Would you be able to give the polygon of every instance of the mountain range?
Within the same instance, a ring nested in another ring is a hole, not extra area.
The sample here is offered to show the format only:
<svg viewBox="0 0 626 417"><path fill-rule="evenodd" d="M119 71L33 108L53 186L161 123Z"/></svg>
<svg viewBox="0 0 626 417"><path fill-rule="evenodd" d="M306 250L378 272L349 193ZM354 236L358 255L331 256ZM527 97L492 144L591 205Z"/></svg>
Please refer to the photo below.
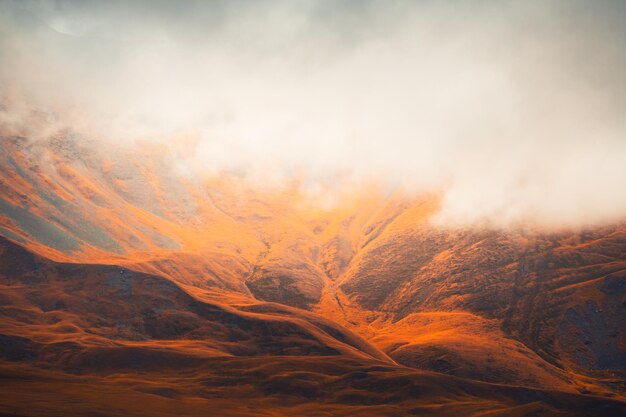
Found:
<svg viewBox="0 0 626 417"><path fill-rule="evenodd" d="M487 225L447 226L434 221L442 199L437 191L419 194L367 185L347 191L307 191L305 179L282 185L263 184L236 171L204 172L184 163L187 150L179 141L107 147L66 131L44 140L5 133L0 139L0 400L0 416L121 416L219 415L230 416L333 415L376 416L622 416L626 410L626 223L573 230L548 230L529 227L494 228Z"/></svg>

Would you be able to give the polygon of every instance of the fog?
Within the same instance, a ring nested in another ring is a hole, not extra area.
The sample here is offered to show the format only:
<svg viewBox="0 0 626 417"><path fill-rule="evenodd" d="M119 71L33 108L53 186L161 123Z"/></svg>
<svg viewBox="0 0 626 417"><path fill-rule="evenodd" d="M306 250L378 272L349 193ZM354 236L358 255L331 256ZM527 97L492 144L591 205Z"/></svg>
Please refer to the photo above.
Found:
<svg viewBox="0 0 626 417"><path fill-rule="evenodd" d="M184 146L193 146L179 165L201 166L209 172L236 171L253 178L270 177L279 182L303 175L308 183L356 184L374 181L391 190L400 187L414 193L442 192L442 208L435 221L442 224L463 225L483 222L499 227L529 224L545 227L580 227L622 221L626 213L626 1L536 1L507 1L409 2L399 1L171 2L153 1L121 2L0 2L0 121L5 131L41 138L68 127L107 146L131 146L138 141L166 141L185 136ZM45 127L31 122L33 114L47 114Z"/></svg>

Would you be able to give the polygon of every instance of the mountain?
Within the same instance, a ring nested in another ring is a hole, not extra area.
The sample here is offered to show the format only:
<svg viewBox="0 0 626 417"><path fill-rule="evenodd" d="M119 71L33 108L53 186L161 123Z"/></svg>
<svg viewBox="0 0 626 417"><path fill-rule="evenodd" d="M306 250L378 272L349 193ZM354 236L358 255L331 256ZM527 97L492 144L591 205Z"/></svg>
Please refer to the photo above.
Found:
<svg viewBox="0 0 626 417"><path fill-rule="evenodd" d="M432 222L441 198L437 193L418 196L369 186L347 192L328 204L320 204L318 196L307 194L298 180L288 187L261 185L235 172L208 173L184 164L186 149L169 142L104 147L67 131L39 141L5 132L0 139L0 262L0 372L3 382L0 412L9 415L196 415L212 410L220 415L504 415L542 415L619 416L626 411L626 224L616 224L582 230L497 229L474 226L448 228Z"/></svg>

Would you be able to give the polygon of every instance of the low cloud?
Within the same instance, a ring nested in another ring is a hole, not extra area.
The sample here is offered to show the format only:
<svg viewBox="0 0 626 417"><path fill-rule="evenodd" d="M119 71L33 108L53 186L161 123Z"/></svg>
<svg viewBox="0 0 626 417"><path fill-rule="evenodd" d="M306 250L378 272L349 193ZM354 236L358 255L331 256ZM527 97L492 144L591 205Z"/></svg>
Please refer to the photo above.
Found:
<svg viewBox="0 0 626 417"><path fill-rule="evenodd" d="M304 174L309 183L329 183L335 178L349 178L340 184L375 181L389 188L404 187L417 193L443 189L442 209L436 220L446 225L484 222L503 227L520 224L561 227L595 225L623 220L626 215L626 30L623 24L626 5L620 1L478 2L312 2L111 2L62 2L4 2L0 7L0 81L6 109L1 114L3 124L17 130L30 126L29 136L45 136L51 129L33 130L33 111L49 114L55 128L69 127L86 135L122 145L139 140L163 140L177 136L194 137L183 144L195 148L181 163L204 167L213 172L232 170L254 177L260 173L281 179Z"/></svg>

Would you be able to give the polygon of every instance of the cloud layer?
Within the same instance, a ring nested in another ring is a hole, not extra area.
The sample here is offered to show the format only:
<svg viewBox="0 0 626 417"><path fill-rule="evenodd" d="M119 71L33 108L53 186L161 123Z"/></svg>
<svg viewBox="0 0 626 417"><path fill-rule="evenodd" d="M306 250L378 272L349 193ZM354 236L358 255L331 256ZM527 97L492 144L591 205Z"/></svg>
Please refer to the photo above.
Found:
<svg viewBox="0 0 626 417"><path fill-rule="evenodd" d="M619 221L626 217L626 51L626 3L617 1L485 2L332 2L328 1L272 2L60 2L10 2L0 5L0 83L6 104L1 116L3 125L27 124L31 109L52 112L57 127L69 126L85 134L120 144L140 139L158 140L182 134L194 137L193 162L213 171L234 170L252 176L262 173L281 178L304 174L310 181L331 182L342 176L355 181L377 181L387 187L405 187L415 191L445 190L440 222L458 224L486 221L498 226L526 223L547 226L584 226Z"/></svg>

